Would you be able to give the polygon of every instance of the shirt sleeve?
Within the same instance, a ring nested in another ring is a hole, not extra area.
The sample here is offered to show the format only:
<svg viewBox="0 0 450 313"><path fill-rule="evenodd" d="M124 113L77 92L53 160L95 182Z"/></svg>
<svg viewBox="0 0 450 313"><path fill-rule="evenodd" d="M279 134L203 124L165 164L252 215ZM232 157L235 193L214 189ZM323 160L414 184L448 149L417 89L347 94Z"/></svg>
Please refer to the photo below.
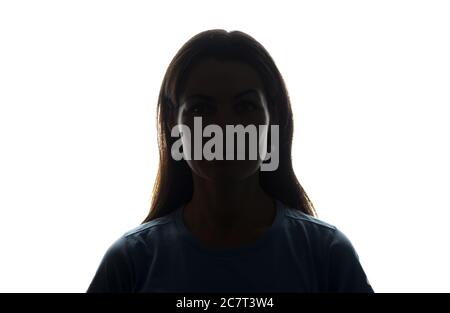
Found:
<svg viewBox="0 0 450 313"><path fill-rule="evenodd" d="M127 237L122 236L113 243L108 249L104 255L96 272L86 292L89 293L108 293L131 292L133 284L133 273L132 264L129 258Z"/></svg>
<svg viewBox="0 0 450 313"><path fill-rule="evenodd" d="M335 229L329 248L329 284L328 282L329 292L337 293L341 292L354 293L375 293L369 282L360 262L359 257L351 242L345 234L338 229Z"/></svg>

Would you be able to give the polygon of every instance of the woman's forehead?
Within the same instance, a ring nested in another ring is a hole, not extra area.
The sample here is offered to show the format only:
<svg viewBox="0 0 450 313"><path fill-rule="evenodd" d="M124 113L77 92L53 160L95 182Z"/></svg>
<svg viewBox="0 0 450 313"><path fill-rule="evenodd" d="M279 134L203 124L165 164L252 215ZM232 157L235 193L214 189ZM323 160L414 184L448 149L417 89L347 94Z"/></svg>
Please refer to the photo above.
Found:
<svg viewBox="0 0 450 313"><path fill-rule="evenodd" d="M262 81L257 71L251 66L243 62L229 60L225 61L218 61L214 59L207 59L197 64L192 68L187 77L183 95L187 97L193 94L204 94L212 96L217 95L234 95L245 90L254 89L258 91L262 91Z"/></svg>

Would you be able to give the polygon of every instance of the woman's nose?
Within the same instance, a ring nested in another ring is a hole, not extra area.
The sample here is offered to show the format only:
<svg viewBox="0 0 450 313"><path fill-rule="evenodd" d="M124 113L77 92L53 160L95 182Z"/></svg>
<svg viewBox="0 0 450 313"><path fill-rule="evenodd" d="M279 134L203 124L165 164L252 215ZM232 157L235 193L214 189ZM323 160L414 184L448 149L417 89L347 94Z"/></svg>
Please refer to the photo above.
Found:
<svg viewBox="0 0 450 313"><path fill-rule="evenodd" d="M240 123L240 122L232 108L231 104L227 102L222 102L217 105L217 108L215 114L209 119L208 120L208 124L213 124L217 125L223 129L224 131L227 124L228 125L235 125Z"/></svg>

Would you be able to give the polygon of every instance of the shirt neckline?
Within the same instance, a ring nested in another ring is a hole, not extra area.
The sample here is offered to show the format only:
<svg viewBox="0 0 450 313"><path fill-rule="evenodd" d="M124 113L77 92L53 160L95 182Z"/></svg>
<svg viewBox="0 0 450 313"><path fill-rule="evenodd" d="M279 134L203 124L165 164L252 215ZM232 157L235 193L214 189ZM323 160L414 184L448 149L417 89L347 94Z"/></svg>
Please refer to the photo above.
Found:
<svg viewBox="0 0 450 313"><path fill-rule="evenodd" d="M183 215L185 204L181 205L175 212L175 218L176 226L181 236L181 238L187 240L189 244L202 251L205 253L216 256L227 256L229 257L248 253L262 247L266 243L272 238L274 233L280 228L284 215L284 206L278 199L274 199L276 211L274 221L273 219L272 225L256 238L253 242L230 248L222 247L213 247L207 246L196 237L192 233L187 227L184 221Z"/></svg>

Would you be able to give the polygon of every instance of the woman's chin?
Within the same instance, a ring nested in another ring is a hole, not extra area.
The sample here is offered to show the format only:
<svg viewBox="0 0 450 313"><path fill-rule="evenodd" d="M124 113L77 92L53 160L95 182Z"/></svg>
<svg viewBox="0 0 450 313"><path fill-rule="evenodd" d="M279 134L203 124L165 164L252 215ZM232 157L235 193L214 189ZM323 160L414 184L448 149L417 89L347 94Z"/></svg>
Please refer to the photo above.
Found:
<svg viewBox="0 0 450 313"><path fill-rule="evenodd" d="M242 180L250 176L255 173L258 169L259 164L257 161L235 160L212 160L202 164L202 168L203 176L213 181L224 180L232 180L237 181Z"/></svg>

